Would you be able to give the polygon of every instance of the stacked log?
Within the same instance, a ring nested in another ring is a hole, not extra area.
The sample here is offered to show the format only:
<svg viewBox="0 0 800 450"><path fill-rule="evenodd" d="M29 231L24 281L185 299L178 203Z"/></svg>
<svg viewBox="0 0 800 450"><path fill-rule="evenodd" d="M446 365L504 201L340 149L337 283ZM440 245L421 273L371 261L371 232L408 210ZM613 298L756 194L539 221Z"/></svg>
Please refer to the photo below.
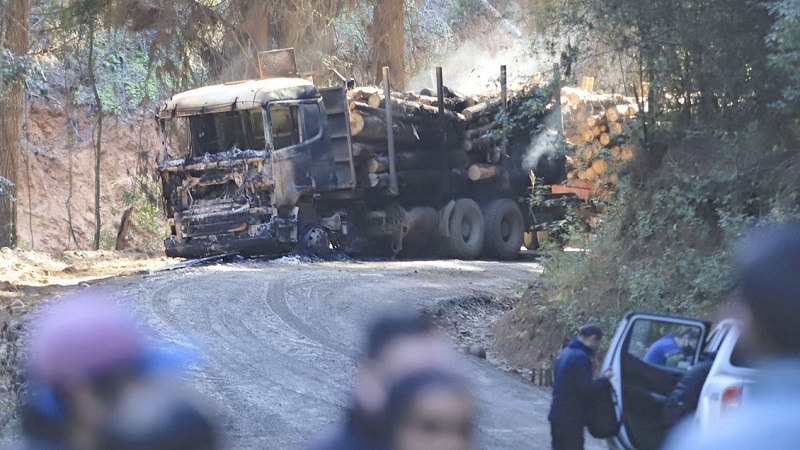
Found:
<svg viewBox="0 0 800 450"><path fill-rule="evenodd" d="M566 141L575 146L567 172L568 184L592 186L593 196L606 200L614 190L618 182L617 170L621 162L632 159L635 152L635 144L630 136L629 130L638 113L638 106L634 99L616 95L594 93L577 88L565 87L561 89L561 98L564 123L564 133Z"/></svg>
<svg viewBox="0 0 800 450"><path fill-rule="evenodd" d="M387 100L383 90L376 87L358 87L349 91L350 125L355 165L365 185L375 189L388 186L389 160L388 156L386 108L392 108L393 124L392 130L395 144L395 164L400 184L407 180L408 184L433 182L447 169L447 173L474 182L481 182L497 178L501 171L497 165L501 159L503 141L497 116L501 110L500 99L491 97L483 98L469 97L444 88L443 115L439 110L439 101L434 92L425 89L419 92L391 92ZM524 91L516 95L531 95Z"/></svg>

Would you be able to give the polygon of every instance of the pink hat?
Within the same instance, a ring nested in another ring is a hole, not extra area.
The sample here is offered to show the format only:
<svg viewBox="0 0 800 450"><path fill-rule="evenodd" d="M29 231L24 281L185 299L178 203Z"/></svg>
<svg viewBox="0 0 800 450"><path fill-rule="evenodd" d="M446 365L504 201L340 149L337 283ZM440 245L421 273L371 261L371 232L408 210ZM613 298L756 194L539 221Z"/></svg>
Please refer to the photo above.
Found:
<svg viewBox="0 0 800 450"><path fill-rule="evenodd" d="M119 369L135 366L143 358L145 346L142 334L138 331L132 317L119 307L111 297L97 292L85 292L49 305L32 323L28 364L30 378L47 386L58 387L75 380L109 373Z"/></svg>

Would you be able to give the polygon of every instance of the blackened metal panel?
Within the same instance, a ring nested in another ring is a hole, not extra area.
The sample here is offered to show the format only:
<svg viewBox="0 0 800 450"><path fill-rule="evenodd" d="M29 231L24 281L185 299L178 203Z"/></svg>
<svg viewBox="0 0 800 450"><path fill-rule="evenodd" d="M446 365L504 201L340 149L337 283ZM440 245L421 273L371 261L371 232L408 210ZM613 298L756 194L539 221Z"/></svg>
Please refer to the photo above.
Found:
<svg viewBox="0 0 800 450"><path fill-rule="evenodd" d="M352 156L352 145L351 141L348 98L344 87L334 87L330 88L323 88L319 90L324 102L327 119L327 127L331 148L335 163L336 179L332 189L336 190L343 189L354 189L356 185L354 164Z"/></svg>

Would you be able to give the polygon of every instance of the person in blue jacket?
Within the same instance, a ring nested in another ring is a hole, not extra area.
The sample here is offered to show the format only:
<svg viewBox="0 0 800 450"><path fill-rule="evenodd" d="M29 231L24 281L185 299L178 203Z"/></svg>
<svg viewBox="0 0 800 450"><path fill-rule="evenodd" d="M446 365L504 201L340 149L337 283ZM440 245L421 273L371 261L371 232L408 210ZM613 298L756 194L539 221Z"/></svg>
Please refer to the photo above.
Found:
<svg viewBox="0 0 800 450"><path fill-rule="evenodd" d="M561 353L557 359L555 367L553 396L550 411L548 417L551 427L552 446L553 450L572 450L584 448L584 428L587 424L591 393L599 384L609 383L608 379L613 376L613 371L609 369L602 378L592 381L593 370L591 358L598 349L602 336L602 331L597 325L586 325L581 327L578 334Z"/></svg>
<svg viewBox="0 0 800 450"><path fill-rule="evenodd" d="M695 328L687 327L680 330L676 333L667 333L655 342L652 345L645 356L644 361L654 365L663 366L667 366L671 357L678 357L683 355L684 349L691 349L693 344L698 340L699 333Z"/></svg>

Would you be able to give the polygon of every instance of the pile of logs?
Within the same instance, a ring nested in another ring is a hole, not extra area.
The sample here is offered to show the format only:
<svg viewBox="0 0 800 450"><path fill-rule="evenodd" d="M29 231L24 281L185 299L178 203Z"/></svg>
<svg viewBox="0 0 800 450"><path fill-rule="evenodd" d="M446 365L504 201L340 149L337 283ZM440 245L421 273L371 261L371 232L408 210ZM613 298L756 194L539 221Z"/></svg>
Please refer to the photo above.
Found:
<svg viewBox="0 0 800 450"><path fill-rule="evenodd" d="M602 195L601 191L613 189L618 182L617 169L620 162L629 160L634 157L635 147L629 135L631 122L638 114L638 106L634 99L617 95L599 94L576 88L564 87L561 91L561 99L565 139L575 146L575 151L568 160L568 168L567 177L570 182L589 183Z"/></svg>
<svg viewBox="0 0 800 450"><path fill-rule="evenodd" d="M358 171L365 173L371 187L382 186L388 183L388 157L386 109L389 104L392 109L395 150L395 162L400 184L415 185L441 176L442 165L446 164L452 173L473 181L489 180L497 177L500 172L497 167L502 151L500 127L495 119L496 114L501 110L499 98L479 98L466 96L444 88L444 117L440 116L438 99L435 92L425 89L419 92L392 92L387 102L383 90L376 87L358 87L349 91L350 127L353 143L353 154Z"/></svg>

